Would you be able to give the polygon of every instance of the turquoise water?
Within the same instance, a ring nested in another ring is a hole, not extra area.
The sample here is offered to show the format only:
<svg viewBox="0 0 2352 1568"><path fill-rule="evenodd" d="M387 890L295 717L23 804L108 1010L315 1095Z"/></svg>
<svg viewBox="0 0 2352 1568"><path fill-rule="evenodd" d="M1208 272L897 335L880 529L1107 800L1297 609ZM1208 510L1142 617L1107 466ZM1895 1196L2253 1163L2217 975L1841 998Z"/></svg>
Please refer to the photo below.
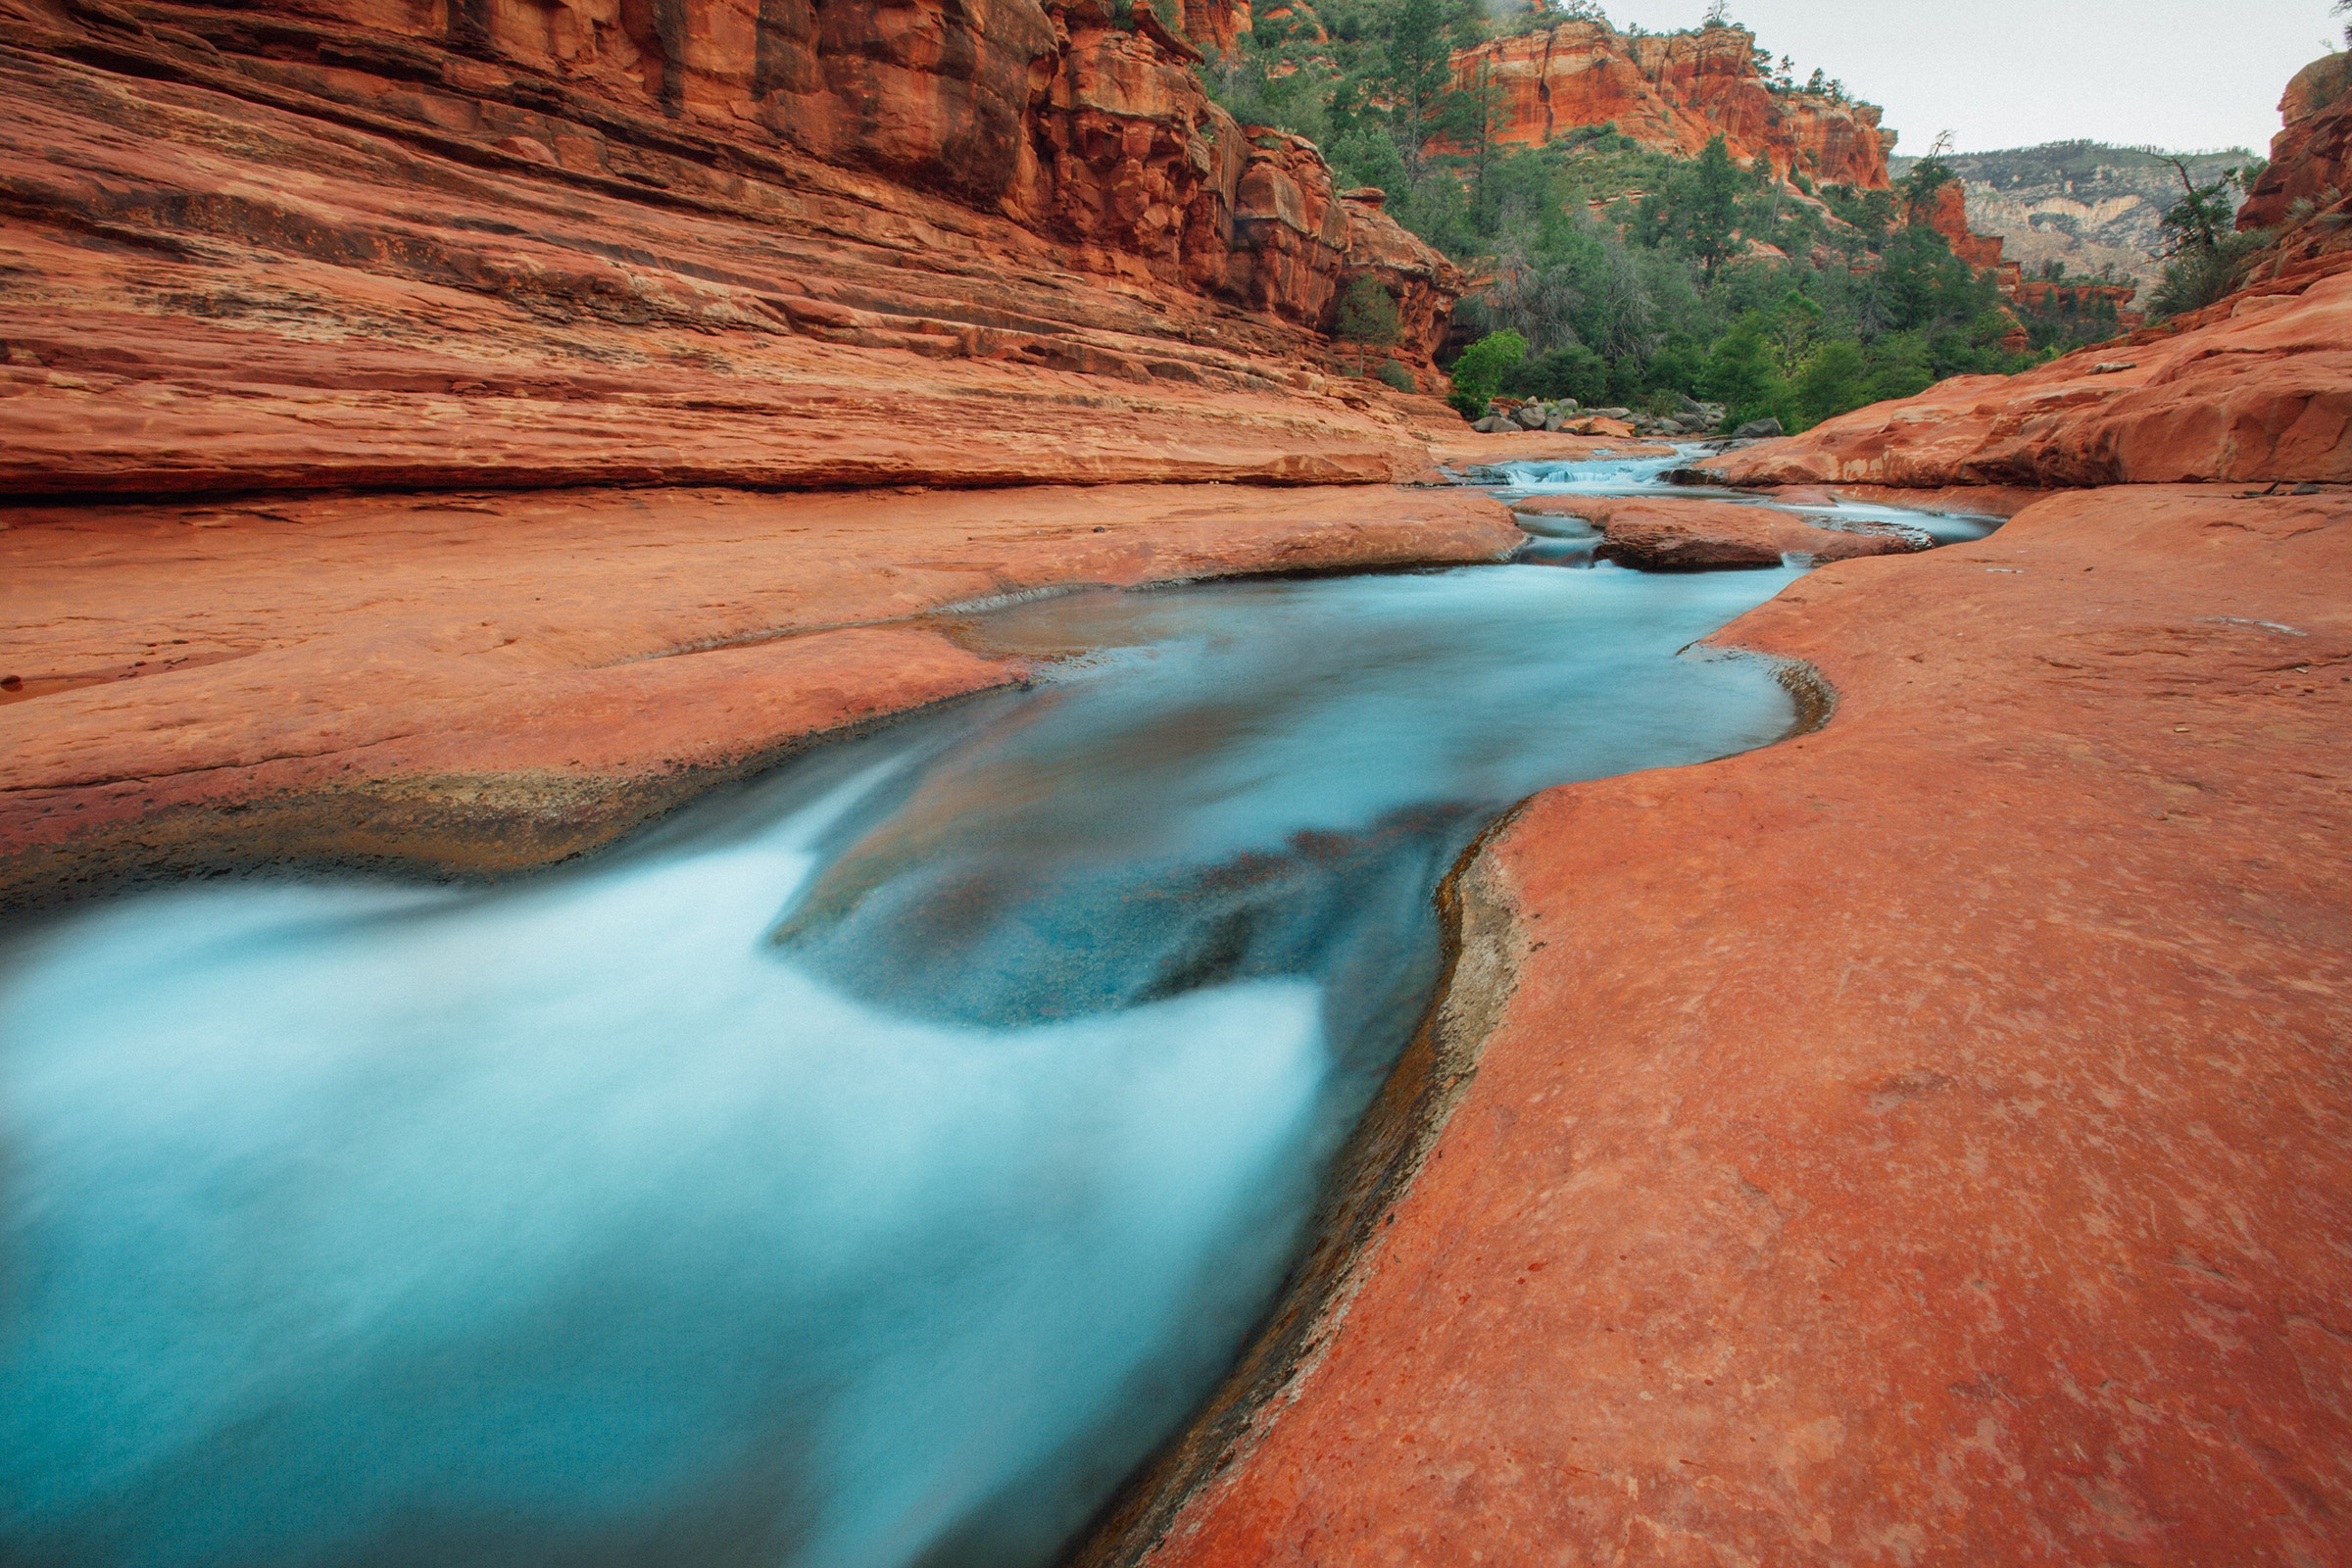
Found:
<svg viewBox="0 0 2352 1568"><path fill-rule="evenodd" d="M1050 599L970 620L965 635L1043 659L1038 687L822 751L586 864L483 891L339 879L236 882L135 897L20 934L0 966L0 1561L69 1565L1004 1564L1046 1562L1228 1367L1297 1253L1327 1162L1411 1030L1438 973L1433 885L1494 813L1547 784L1722 757L1784 734L1792 709L1766 664L1679 652L1792 580L1789 570L1681 577L1516 566Z"/></svg>

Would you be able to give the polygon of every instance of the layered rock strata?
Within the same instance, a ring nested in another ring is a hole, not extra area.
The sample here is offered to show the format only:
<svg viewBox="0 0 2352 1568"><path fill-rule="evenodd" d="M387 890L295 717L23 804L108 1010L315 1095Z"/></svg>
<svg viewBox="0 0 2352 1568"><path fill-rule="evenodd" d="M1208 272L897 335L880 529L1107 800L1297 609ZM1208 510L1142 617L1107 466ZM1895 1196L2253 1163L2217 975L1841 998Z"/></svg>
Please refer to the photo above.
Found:
<svg viewBox="0 0 2352 1568"><path fill-rule="evenodd" d="M769 763L810 738L1024 678L1020 663L965 651L937 612L1027 592L1249 572L1494 560L1522 539L1505 509L1477 491L1366 487L1271 491L1226 486L1103 487L788 496L723 489L500 491L11 508L0 544L0 906L35 903L124 878L264 863L341 863L468 875L517 870L596 847L714 783Z"/></svg>
<svg viewBox="0 0 2352 1568"><path fill-rule="evenodd" d="M699 482L782 486L1235 478L1282 482L1389 479L1416 461L1409 427L1435 411L1324 377L1337 359L1321 330L1347 278L1368 271L1389 282L1414 334L1396 351L1422 372L1458 274L1366 201L1341 200L1312 152L1288 146L1277 176L1250 177L1268 157L1207 104L1183 59L1146 33L1017 0L937 16L917 5L858 12L879 30L858 45L840 7L787 70L788 6L670 5L671 55L586 12L456 9L442 32L359 3L241 10L0 1L0 242L17 280L0 315L11 396L0 402L0 488L53 494L348 486ZM972 185L981 164L1004 175L1001 191Z"/></svg>
<svg viewBox="0 0 2352 1568"><path fill-rule="evenodd" d="M2022 267L2006 260L2002 238L1974 231L1970 225L1967 186L1955 178L1936 188L1935 209L1928 215L1929 224L1948 242L1954 254L1980 272L1994 272L2006 291L2014 292L2022 278Z"/></svg>
<svg viewBox="0 0 2352 1568"><path fill-rule="evenodd" d="M2343 55L2331 54L2310 64L2291 81L2278 104L2283 126L2274 139L2266 167L2238 211L2237 225L2241 230L2274 229L2287 225L2291 209L2300 201L2315 211L2335 206L2352 196L2352 66Z"/></svg>
<svg viewBox="0 0 2352 1568"><path fill-rule="evenodd" d="M2282 129L2274 140L2268 165L2238 212L2240 230L2277 230L2269 263L2259 277L2352 249L2352 67L2345 56L2331 54L2306 68L2290 84L2281 101Z"/></svg>
<svg viewBox="0 0 2352 1568"><path fill-rule="evenodd" d="M1879 108L1802 93L1774 92L1757 68L1754 36L1742 27L1720 25L1666 35L1628 35L1601 22L1571 21L1544 29L1502 37L1453 55L1456 86L1489 88L1496 94L1499 112L1494 134L1505 145L1543 145L1580 127L1607 124L1644 146L1682 156L1694 156L1718 132L1742 163L1762 159L1781 174L1803 173L1815 180L1877 189L1888 186L1886 159L1894 135L1882 130Z"/></svg>

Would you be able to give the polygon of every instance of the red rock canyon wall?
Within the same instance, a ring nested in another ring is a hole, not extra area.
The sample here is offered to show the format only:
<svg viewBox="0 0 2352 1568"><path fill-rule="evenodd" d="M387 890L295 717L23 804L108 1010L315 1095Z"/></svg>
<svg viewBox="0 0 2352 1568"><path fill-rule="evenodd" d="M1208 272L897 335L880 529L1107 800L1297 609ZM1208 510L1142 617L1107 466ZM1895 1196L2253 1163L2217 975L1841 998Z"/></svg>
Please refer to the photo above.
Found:
<svg viewBox="0 0 2352 1568"><path fill-rule="evenodd" d="M1694 155L1719 131L1740 161L1765 158L1781 172L1801 172L1816 180L1884 189L1888 183L1886 157L1894 137L1881 130L1878 107L1800 94L1775 95L1755 69L1755 37L1743 28L1725 26L1664 36L1627 36L1602 24L1581 21L1495 40L1454 56L1455 80L1466 87L1484 80L1501 96L1500 140L1513 145L1541 145L1576 128L1608 122L1642 145L1684 156Z"/></svg>

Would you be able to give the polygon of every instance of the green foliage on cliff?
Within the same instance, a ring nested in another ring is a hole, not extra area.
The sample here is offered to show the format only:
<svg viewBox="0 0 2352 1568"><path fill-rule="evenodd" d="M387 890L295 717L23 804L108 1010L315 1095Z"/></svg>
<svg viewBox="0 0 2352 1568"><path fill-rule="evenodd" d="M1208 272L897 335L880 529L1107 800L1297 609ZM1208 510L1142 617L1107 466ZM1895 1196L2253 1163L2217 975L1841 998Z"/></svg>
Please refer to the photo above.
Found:
<svg viewBox="0 0 2352 1568"><path fill-rule="evenodd" d="M2149 306L2152 319L2198 310L2225 297L2238 284L2240 268L2274 237L2267 231L2236 232L2234 193L2251 187L2256 175L2245 170L2227 170L2215 180L2199 183L2185 161L2173 159L2181 192L2162 218L2167 259L2166 268Z"/></svg>
<svg viewBox="0 0 2352 1568"><path fill-rule="evenodd" d="M2000 347L2017 322L1934 231L1904 219L1930 210L1950 170L1929 161L1897 191L1799 190L1736 163L1720 136L1692 160L1643 149L1609 125L1582 127L1540 149L1498 149L1491 136L1499 95L1476 78L1457 89L1446 65L1451 51L1487 36L1494 24L1479 0L1318 0L1312 11L1261 17L1232 55L1202 68L1212 94L1244 122L1269 124L1318 141L1340 187L1379 186L1397 221L1493 283L1457 308L1454 340L1484 339L1453 366L1460 407L1474 416L1496 391L1670 410L1688 396L1719 397L1737 421L1772 416L1793 430L1882 397L1910 395L1946 374L2015 369L2031 362ZM1776 82L1793 68L1765 61Z"/></svg>
<svg viewBox="0 0 2352 1568"><path fill-rule="evenodd" d="M1821 204L1717 156L1679 162L1648 153L1552 147L1500 160L1481 192L1457 179L1451 207L1425 198L1416 210L1426 236L1494 278L1457 310L1457 328L1469 334L1509 327L1530 345L1525 367L1501 390L1599 402L1652 408L1665 413L1690 395L1726 403L1733 424L1772 416L1792 431L1883 398L1910 396L1947 374L2013 370L2032 361L2001 346L2015 325L1990 279L1978 277L1932 228L1895 226L1902 193L1824 190ZM1564 377L1572 365L1583 390L1534 384L1538 366Z"/></svg>
<svg viewBox="0 0 2352 1568"><path fill-rule="evenodd" d="M1359 375L1363 370L1363 362L1368 348L1393 346L1400 335L1399 314L1394 297L1378 278L1366 273L1353 278L1341 298L1336 330L1338 336L1356 345Z"/></svg>

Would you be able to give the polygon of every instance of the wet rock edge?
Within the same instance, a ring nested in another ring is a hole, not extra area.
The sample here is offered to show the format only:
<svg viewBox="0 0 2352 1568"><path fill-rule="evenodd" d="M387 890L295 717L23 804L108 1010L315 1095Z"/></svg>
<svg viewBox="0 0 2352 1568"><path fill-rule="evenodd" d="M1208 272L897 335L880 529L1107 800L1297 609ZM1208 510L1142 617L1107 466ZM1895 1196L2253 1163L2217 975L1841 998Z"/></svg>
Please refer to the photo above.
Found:
<svg viewBox="0 0 2352 1568"><path fill-rule="evenodd" d="M1512 894L1487 853L1512 830L1530 803L1523 802L1497 816L1458 858L1437 889L1442 971L1414 1036L1340 1151L1309 1228L1310 1248L1287 1278L1273 1307L1224 1380L1166 1446L1126 1483L1060 1558L1060 1568L1137 1568L1156 1550L1187 1507L1249 1453L1312 1373L1341 1327L1355 1295L1378 1264L1384 1228L1425 1164L1478 1070L1481 1058L1513 995L1528 948ZM1685 651L1706 657L1765 661L1795 706L1795 717L1774 746L1819 731L1834 715L1838 694L1818 669L1803 661L1701 642Z"/></svg>

